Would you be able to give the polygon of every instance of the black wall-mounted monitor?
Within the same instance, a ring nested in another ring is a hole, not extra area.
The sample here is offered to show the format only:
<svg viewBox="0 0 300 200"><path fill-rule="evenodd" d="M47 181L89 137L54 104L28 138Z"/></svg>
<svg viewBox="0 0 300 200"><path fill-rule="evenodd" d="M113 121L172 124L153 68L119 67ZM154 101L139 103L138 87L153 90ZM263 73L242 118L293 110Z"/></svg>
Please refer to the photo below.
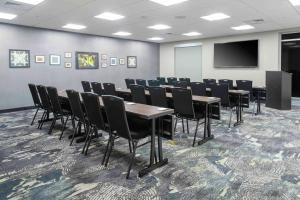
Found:
<svg viewBox="0 0 300 200"><path fill-rule="evenodd" d="M254 68L258 67L258 58L259 56L258 51L259 51L258 47L259 41L257 40L252 40L248 41L243 41L224 43L215 43L214 46L214 66L217 68Z"/></svg>

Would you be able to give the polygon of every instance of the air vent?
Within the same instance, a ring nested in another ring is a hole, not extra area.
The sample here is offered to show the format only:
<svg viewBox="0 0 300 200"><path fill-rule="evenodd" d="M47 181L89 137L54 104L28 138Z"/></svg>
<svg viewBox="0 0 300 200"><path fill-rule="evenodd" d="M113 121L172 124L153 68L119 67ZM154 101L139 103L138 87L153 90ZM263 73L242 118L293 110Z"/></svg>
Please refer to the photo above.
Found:
<svg viewBox="0 0 300 200"><path fill-rule="evenodd" d="M244 22L248 24L253 24L251 25L256 24L261 24L265 22L264 19L260 18L261 19L256 19L244 21Z"/></svg>
<svg viewBox="0 0 300 200"><path fill-rule="evenodd" d="M186 19L186 16L175 16L175 19L180 19L178 20Z"/></svg>
<svg viewBox="0 0 300 200"><path fill-rule="evenodd" d="M14 2L7 1L7 3L6 1L4 5L7 6L21 6L21 4Z"/></svg>
<svg viewBox="0 0 300 200"><path fill-rule="evenodd" d="M33 6L28 4L24 4L15 2L10 0L11 1L7 1L3 4L3 8L4 7L11 9L19 10L24 11L30 10Z"/></svg>

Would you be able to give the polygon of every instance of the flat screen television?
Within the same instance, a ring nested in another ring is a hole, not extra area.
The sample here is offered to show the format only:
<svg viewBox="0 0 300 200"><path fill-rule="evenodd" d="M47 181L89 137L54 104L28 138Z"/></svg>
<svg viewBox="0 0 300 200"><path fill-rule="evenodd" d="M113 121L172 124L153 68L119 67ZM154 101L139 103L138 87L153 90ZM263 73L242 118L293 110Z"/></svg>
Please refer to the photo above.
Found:
<svg viewBox="0 0 300 200"><path fill-rule="evenodd" d="M247 41L243 41L224 43L215 43L214 46L214 66L217 68L254 68L258 67L258 45L259 41L257 40L251 40Z"/></svg>

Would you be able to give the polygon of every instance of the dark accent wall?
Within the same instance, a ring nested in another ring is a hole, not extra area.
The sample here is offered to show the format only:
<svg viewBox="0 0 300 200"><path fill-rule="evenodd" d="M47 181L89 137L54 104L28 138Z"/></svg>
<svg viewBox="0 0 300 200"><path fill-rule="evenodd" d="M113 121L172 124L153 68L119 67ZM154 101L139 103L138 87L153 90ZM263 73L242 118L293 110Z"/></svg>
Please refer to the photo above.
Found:
<svg viewBox="0 0 300 200"><path fill-rule="evenodd" d="M138 78L151 79L156 78L159 74L159 45L157 44L137 41L87 35L65 32L3 24L0 24L0 96L0 110L30 106L33 104L27 84L29 83L43 84L49 86L56 86L59 90L68 89L74 89L82 91L81 84L81 80L115 83L117 87L125 87L124 78ZM138 67L129 69L126 65L109 66L106 68L101 68L94 70L75 70L75 51L99 52L99 60L101 60L101 54L106 54L110 57L125 58L128 56L137 56ZM31 68L15 69L9 68L9 49L26 49L30 51ZM61 66L49 66L49 54L56 54L61 55ZM35 64L35 55L46 55L46 64ZM64 58L64 52L72 52L72 58L68 59ZM64 68L64 62L72 62L72 69Z"/></svg>

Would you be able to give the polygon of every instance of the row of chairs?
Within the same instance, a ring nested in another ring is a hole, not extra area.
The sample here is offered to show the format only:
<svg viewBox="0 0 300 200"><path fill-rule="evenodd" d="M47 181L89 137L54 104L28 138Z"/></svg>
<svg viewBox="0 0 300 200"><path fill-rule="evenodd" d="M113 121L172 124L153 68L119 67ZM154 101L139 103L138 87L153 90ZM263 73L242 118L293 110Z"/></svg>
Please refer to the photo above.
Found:
<svg viewBox="0 0 300 200"><path fill-rule="evenodd" d="M132 165L135 158L135 153L137 148L152 142L150 138L146 143L138 145L139 141L150 136L151 134L149 130L151 130L147 121L135 120L134 118L127 117L123 99L112 95L102 95L103 105L100 104L99 95L94 93L88 92L80 93L73 90L67 90L68 101L69 109L64 108L66 102L59 97L56 87L47 87L40 85L29 84L30 91L35 105L37 109L31 124L33 124L37 114L40 109L44 110L42 117L39 122L38 128L42 128L43 125L47 117L52 113L53 119L48 134L51 134L57 120L60 119L63 126L59 139L61 140L68 120L70 119L74 130L71 139L70 145L72 145L75 137L81 130L82 124L84 128L84 134L86 138L82 153L87 154L90 144L93 138L101 136L105 132L109 132L109 138L102 162L103 165L107 166L110 156L114 146L114 141L118 138L123 138L127 140L129 144L129 149L131 154L131 158L126 178L129 178ZM137 125L137 121L140 123Z"/></svg>
<svg viewBox="0 0 300 200"><path fill-rule="evenodd" d="M84 92L92 92L92 91L97 94L101 96L102 95L108 95L117 96L117 94L115 84L111 83L103 83L103 87L102 88L102 84L98 82L91 82L91 83L88 81L81 81L81 82L83 89Z"/></svg>

